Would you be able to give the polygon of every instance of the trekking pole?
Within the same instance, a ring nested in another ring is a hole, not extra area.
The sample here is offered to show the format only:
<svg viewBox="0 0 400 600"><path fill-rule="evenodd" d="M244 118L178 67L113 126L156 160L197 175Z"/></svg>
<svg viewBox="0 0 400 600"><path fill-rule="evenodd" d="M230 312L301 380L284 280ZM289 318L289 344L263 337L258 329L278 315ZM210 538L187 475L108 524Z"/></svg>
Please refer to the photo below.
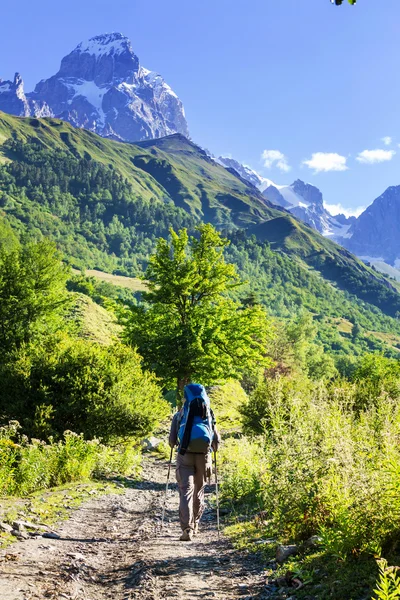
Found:
<svg viewBox="0 0 400 600"><path fill-rule="evenodd" d="M217 459L217 453L218 452L214 451L214 458L215 474L216 490L216 494L217 514L217 522L218 540L220 536L220 522L219 503L218 484L218 480Z"/></svg>
<svg viewBox="0 0 400 600"><path fill-rule="evenodd" d="M162 522L161 526L163 529L164 523L165 514L166 506L168 489L172 460L173 452L173 448L171 448L170 457L169 461L167 479L165 492L165 496L162 514Z"/></svg>

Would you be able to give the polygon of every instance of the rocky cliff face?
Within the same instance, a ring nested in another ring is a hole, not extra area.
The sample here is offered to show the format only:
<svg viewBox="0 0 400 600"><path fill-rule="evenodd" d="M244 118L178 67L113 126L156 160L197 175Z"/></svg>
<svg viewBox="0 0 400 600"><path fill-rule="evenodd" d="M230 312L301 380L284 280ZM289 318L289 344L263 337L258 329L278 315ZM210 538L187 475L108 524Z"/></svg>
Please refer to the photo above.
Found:
<svg viewBox="0 0 400 600"><path fill-rule="evenodd" d="M40 117L51 116L51 111L45 102L30 100L26 95L24 91L24 83L19 73L16 73L13 81L4 81L0 79L0 110L12 114L20 116L36 116Z"/></svg>
<svg viewBox="0 0 400 600"><path fill-rule="evenodd" d="M349 249L358 255L366 259L373 258L380 259L389 264L400 268L400 186L391 186L366 209L357 219L352 226L349 232L350 236L346 244Z"/></svg>
<svg viewBox="0 0 400 600"><path fill-rule="evenodd" d="M341 243L346 237L353 220L347 218L343 215L333 216L324 208L322 192L316 187L297 179L292 185L279 185L257 173L249 167L231 158L225 157L219 157L216 161L228 168L237 172L241 178L245 179L260 190L265 198L269 201L284 208L325 236L332 238Z"/></svg>
<svg viewBox="0 0 400 600"><path fill-rule="evenodd" d="M161 76L142 67L133 51L130 41L120 33L97 36L79 44L72 52L62 59L59 72L46 80L39 81L33 92L24 95L22 79L18 76L18 81L10 82L0 82L0 110L19 116L57 116L77 127L83 127L102 135L126 141L136 141L160 137L178 132L188 137L189 133L182 103Z"/></svg>

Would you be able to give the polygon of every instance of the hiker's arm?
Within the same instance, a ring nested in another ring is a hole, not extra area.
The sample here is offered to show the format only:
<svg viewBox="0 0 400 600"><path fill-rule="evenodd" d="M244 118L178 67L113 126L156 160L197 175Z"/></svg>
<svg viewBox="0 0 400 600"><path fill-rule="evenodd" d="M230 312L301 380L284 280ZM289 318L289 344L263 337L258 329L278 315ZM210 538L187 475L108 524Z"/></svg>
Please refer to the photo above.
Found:
<svg viewBox="0 0 400 600"><path fill-rule="evenodd" d="M221 437L215 425L214 427L214 434L212 444L212 448L214 452L218 451L221 440Z"/></svg>
<svg viewBox="0 0 400 600"><path fill-rule="evenodd" d="M179 413L176 413L173 418L171 424L170 432L169 437L169 447L174 448L177 443L178 429L178 417Z"/></svg>

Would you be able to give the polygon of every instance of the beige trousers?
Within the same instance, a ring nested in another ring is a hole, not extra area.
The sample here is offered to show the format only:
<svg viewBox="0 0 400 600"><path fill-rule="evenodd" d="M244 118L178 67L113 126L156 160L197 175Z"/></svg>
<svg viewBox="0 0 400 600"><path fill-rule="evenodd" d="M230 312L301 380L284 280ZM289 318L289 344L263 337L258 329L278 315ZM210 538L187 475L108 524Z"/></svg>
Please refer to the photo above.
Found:
<svg viewBox="0 0 400 600"><path fill-rule="evenodd" d="M176 469L176 478L178 483L180 499L179 512L180 523L182 530L189 528L193 528L200 520L204 510L204 490L207 478L211 474L212 464L211 453L203 454L197 454L188 452L184 455L177 454Z"/></svg>

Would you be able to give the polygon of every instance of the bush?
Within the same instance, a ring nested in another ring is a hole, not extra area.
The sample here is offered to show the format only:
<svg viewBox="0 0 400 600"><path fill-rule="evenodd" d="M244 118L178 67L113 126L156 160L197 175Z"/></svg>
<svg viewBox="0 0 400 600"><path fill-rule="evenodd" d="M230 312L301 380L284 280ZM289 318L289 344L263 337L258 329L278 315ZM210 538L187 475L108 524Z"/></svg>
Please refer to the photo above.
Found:
<svg viewBox="0 0 400 600"><path fill-rule="evenodd" d="M365 552L380 555L394 550L400 539L400 405L387 394L381 393L368 408L361 411L357 405L361 383L338 382L330 385L275 380L262 384L242 408L248 431L254 434L262 431L263 460L249 459L251 479L256 479L259 485L248 486L246 468L236 459L238 476L244 476L246 489L268 514L274 525L275 531L283 537L301 540L313 534L321 534L326 550L342 559L351 554ZM227 468L227 497L233 496L232 489L236 490L235 497L239 501L243 495L237 484L232 485L232 465ZM256 420L256 410L260 415L260 425Z"/></svg>
<svg viewBox="0 0 400 600"><path fill-rule="evenodd" d="M231 380L223 385L213 387L209 390L209 394L212 408L217 422L218 429L226 433L235 431L241 428L241 416L238 408L246 401L247 397L239 382Z"/></svg>
<svg viewBox="0 0 400 600"><path fill-rule="evenodd" d="M2 392L0 400L0 412L3 424L14 418L21 422L24 433L30 436L48 439L51 434L59 439L66 429L82 433L86 439L97 437L107 442L115 438L132 436L136 438L145 437L168 412L168 405L163 399L154 376L142 370L140 356L133 350L117 343L106 347L86 341L63 338L56 340L52 339L40 346L29 346L15 353L7 363L0 366L0 388Z"/></svg>
<svg viewBox="0 0 400 600"><path fill-rule="evenodd" d="M267 465L260 445L245 438L238 439L230 439L225 442L219 454L223 475L223 480L221 489L222 499L227 502L231 503L248 504L251 506L259 505L262 486L263 477L267 469Z"/></svg>
<svg viewBox="0 0 400 600"><path fill-rule="evenodd" d="M63 440L47 443L34 439L29 442L27 437L18 435L20 425L14 421L8 425L0 428L0 496L15 495L25 496L40 489L47 488L74 481L86 480L93 476L98 477L108 475L112 473L125 474L137 473L139 468L141 455L139 448L130 443L111 448L102 445L98 440L86 441L82 436L68 431L64 433Z"/></svg>

